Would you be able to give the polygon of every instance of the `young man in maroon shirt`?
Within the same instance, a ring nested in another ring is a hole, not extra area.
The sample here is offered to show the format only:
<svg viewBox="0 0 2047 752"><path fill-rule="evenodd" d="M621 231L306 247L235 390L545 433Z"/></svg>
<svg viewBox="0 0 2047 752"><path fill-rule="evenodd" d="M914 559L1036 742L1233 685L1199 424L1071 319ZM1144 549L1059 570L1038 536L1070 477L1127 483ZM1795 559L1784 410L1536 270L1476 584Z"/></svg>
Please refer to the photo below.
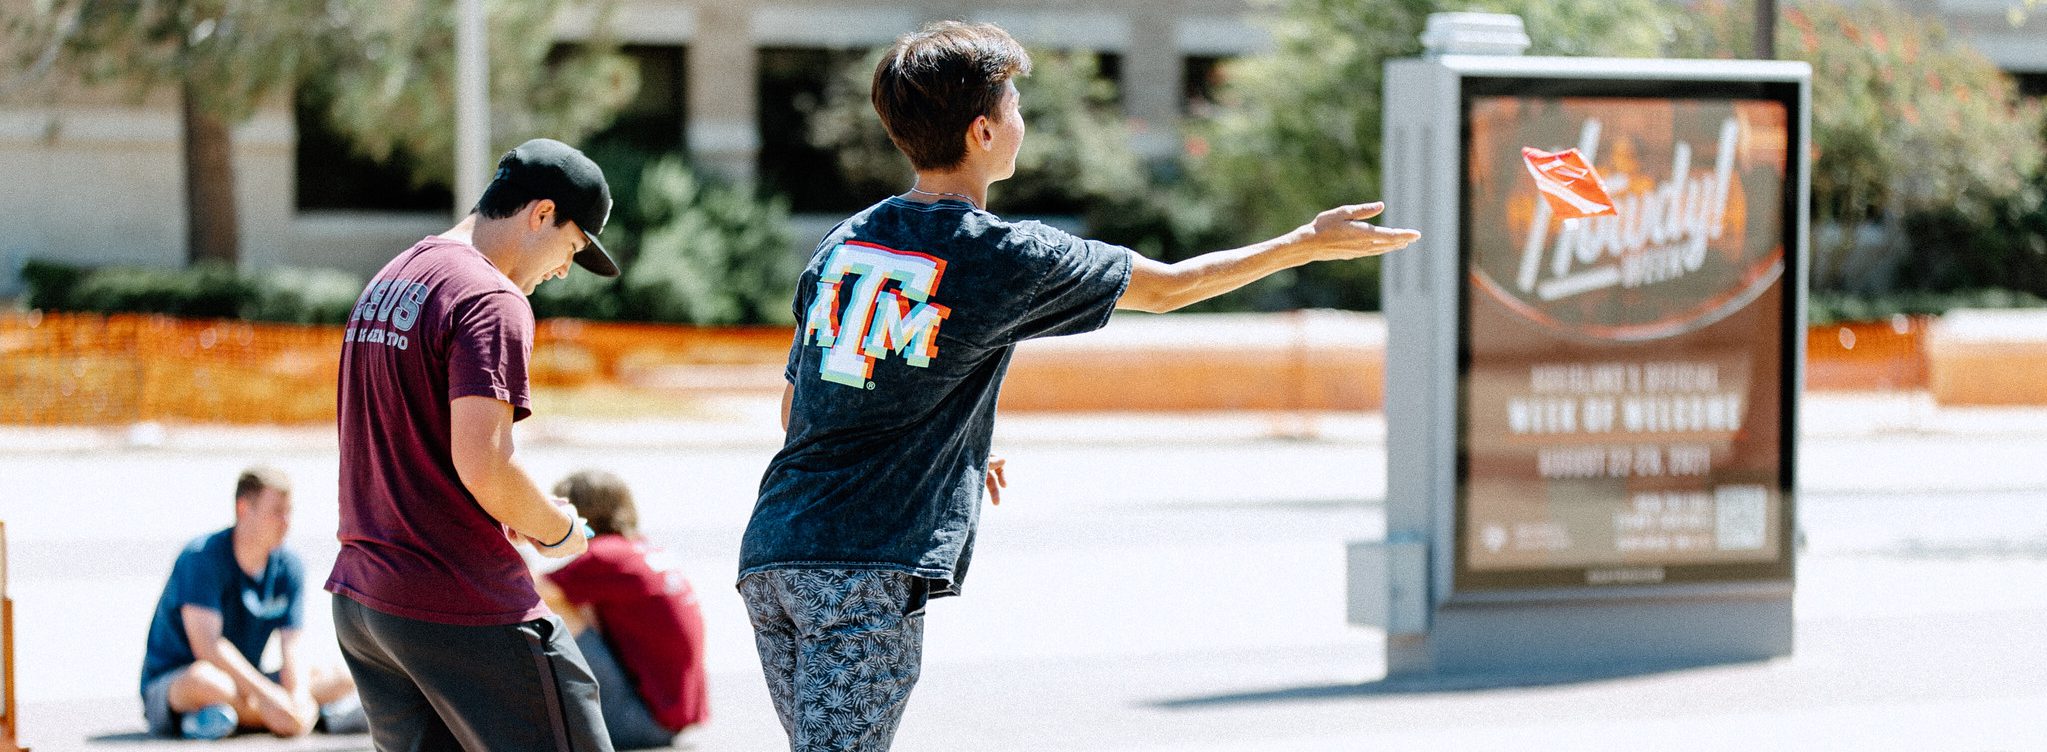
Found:
<svg viewBox="0 0 2047 752"><path fill-rule="evenodd" d="M357 683L377 749L611 750L589 667L559 619L543 605L513 542L528 539L546 557L569 557L584 551L589 536L574 507L541 491L515 456L511 426L530 413L527 372L535 321L527 297L541 281L568 275L571 261L605 277L618 270L597 240L612 203L601 170L579 151L557 141L536 138L506 154L473 212L454 227L399 254L367 286L345 331L339 388L340 552L325 588L333 593L337 638Z"/></svg>

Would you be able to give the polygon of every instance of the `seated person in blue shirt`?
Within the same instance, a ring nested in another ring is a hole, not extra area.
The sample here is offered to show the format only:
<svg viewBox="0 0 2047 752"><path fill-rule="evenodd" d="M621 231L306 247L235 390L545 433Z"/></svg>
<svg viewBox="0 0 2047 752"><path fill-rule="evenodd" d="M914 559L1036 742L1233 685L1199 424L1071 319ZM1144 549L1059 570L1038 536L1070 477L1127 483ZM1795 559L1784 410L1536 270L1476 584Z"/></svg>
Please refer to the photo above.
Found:
<svg viewBox="0 0 2047 752"><path fill-rule="evenodd" d="M243 472L236 483L234 526L190 541L180 553L154 612L141 677L144 716L153 735L216 739L242 728L259 729L284 737L303 735L323 723L328 731L361 731L361 716L352 703L354 688L349 675L338 667L310 669L303 664L300 650L303 568L298 558L281 546L289 529L292 506L290 481L275 469L256 467ZM274 632L277 636L281 666L267 675L257 667Z"/></svg>

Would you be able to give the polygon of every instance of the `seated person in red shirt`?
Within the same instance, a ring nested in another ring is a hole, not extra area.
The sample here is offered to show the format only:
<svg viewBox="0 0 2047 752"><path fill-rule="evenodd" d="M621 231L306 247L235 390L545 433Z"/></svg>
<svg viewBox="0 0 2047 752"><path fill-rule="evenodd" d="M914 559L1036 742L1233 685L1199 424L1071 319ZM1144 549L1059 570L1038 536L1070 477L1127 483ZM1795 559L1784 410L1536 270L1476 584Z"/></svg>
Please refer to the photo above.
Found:
<svg viewBox="0 0 2047 752"><path fill-rule="evenodd" d="M704 630L697 599L677 560L639 536L636 507L627 486L612 473L586 470L573 474L556 485L554 495L568 499L596 533L585 553L536 581L552 606L568 625L598 682L602 714L615 748L636 749L671 746L677 733L708 718L708 706L704 665Z"/></svg>

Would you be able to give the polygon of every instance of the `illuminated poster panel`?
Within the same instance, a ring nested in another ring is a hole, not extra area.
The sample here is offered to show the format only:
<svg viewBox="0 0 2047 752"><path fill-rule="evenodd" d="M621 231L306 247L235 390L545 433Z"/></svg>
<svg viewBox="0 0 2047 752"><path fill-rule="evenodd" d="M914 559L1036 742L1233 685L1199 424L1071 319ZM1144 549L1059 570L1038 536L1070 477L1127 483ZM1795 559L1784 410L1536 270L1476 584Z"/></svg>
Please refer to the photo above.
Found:
<svg viewBox="0 0 2047 752"><path fill-rule="evenodd" d="M1792 337L1803 336L1787 285L1796 280L1789 226L1795 223L1793 158L1798 92L1795 84L1466 78L1464 82L1463 222L1456 590L1788 579L1791 572ZM1553 218L1523 163L1522 148L1579 149L1603 176L1619 214L1566 221Z"/></svg>

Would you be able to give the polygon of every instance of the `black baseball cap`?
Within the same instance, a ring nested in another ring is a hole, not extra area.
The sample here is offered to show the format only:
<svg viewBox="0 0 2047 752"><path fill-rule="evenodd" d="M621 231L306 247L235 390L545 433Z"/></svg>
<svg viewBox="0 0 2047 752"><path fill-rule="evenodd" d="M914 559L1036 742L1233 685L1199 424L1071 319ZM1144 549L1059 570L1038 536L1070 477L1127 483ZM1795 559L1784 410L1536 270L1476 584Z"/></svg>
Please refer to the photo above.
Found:
<svg viewBox="0 0 2047 752"><path fill-rule="evenodd" d="M588 239L589 244L574 255L575 262L592 273L606 277L619 276L619 268L598 239L612 208L612 199L601 168L580 151L560 141L541 138L527 141L505 154L499 161L494 179L485 191L486 195L501 184L516 186L532 199L551 199L561 215L576 223Z"/></svg>

